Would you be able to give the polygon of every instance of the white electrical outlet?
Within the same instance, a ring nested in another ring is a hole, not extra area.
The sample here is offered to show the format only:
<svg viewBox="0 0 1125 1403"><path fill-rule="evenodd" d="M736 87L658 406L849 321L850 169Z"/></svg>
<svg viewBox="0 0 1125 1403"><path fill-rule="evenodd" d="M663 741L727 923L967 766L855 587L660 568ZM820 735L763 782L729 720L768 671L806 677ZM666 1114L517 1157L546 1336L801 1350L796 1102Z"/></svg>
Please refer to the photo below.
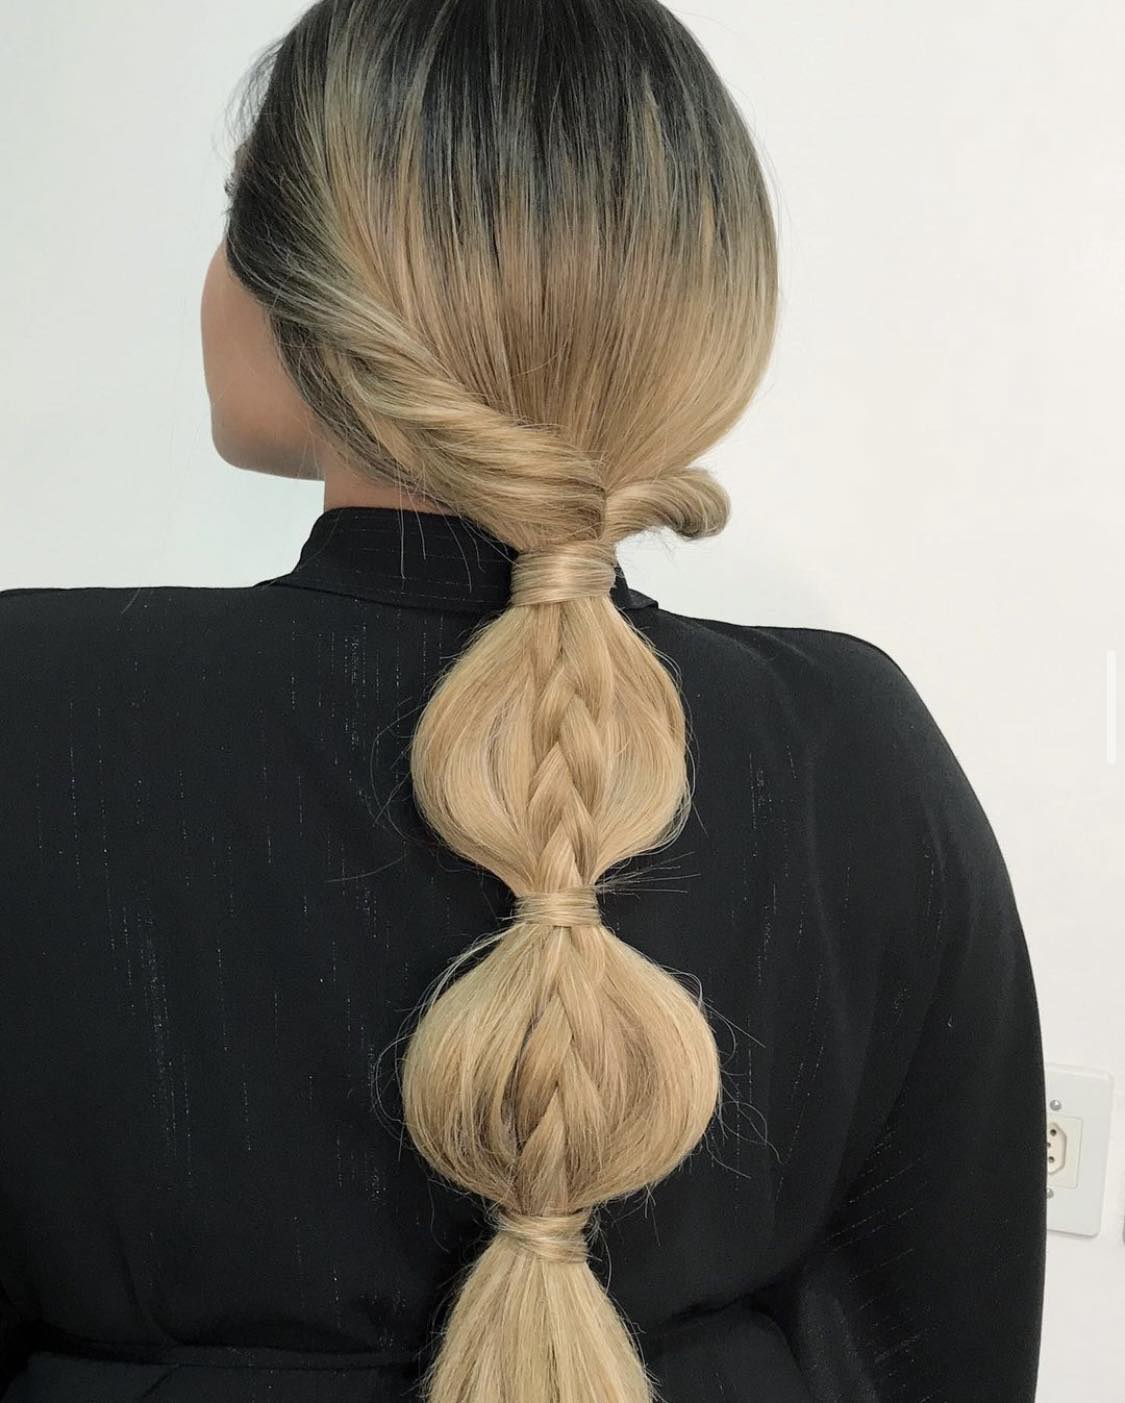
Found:
<svg viewBox="0 0 1125 1403"><path fill-rule="evenodd" d="M1058 1064L1046 1064L1047 1228L1051 1230L1094 1237L1100 1232L1113 1099L1113 1079L1108 1073Z"/></svg>

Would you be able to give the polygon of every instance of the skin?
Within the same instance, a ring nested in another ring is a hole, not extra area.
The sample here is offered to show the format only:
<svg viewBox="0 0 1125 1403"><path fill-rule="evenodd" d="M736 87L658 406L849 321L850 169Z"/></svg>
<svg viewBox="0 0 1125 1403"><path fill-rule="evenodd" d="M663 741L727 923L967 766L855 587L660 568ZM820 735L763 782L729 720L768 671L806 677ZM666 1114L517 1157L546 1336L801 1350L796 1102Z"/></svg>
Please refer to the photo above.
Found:
<svg viewBox="0 0 1125 1403"><path fill-rule="evenodd" d="M369 483L354 473L321 430L275 351L265 310L233 275L221 241L208 266L201 299L201 332L205 380L211 408L212 441L221 457L230 464L247 470L300 479L324 480L324 510L342 506L404 507L412 510L442 512L446 509L425 498L410 495L397 488Z"/></svg>

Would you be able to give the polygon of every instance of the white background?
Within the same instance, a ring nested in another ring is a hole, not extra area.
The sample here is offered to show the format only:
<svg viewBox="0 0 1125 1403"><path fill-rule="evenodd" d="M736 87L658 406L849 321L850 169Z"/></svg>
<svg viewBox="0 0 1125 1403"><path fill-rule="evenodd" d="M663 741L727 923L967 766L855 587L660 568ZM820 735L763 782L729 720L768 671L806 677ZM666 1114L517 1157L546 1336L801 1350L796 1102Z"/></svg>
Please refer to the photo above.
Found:
<svg viewBox="0 0 1125 1403"><path fill-rule="evenodd" d="M1116 650L1125 695L1125 466L1120 419L1125 353L1125 7L1117 0L897 0L697 0L690 10L674 5L730 83L760 143L778 210L784 290L776 357L756 402L732 435L704 459L731 489L736 511L726 534L694 545L663 537L623 547L627 577L672 610L751 623L813 625L859 634L891 652L917 686L969 775L1004 848L1035 964L1047 1060L1103 1068L1118 1079L1103 1230L1095 1240L1051 1235L1040 1403L1119 1403L1125 1393L1125 760L1109 761L1108 739L1123 718L1107 716L1107 652ZM281 0L104 0L5 6L0 54L3 163L0 585L248 584L290 568L322 500L322 487L232 470L212 450L198 339L199 288L221 230L229 99L247 62L300 13Z"/></svg>

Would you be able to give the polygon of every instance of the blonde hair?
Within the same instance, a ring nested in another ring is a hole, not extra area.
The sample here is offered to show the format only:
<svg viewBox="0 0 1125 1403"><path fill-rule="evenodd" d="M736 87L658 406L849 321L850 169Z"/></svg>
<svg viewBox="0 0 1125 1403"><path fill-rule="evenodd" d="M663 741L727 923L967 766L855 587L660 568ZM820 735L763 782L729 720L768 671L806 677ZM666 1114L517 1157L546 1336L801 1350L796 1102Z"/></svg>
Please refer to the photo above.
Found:
<svg viewBox="0 0 1125 1403"><path fill-rule="evenodd" d="M510 607L484 621L435 686L412 737L414 797L427 823L455 852L497 875L517 897L513 921L465 950L428 996L402 1063L403 1105L411 1139L432 1168L488 1203L496 1234L464 1274L423 1384L431 1403L647 1403L655 1389L627 1326L590 1267L584 1230L598 1206L662 1180L699 1144L721 1096L718 1049L703 1004L676 977L615 936L598 911L597 885L608 869L676 837L691 810L685 711L669 667L609 596L620 541L661 527L694 539L726 525L730 498L695 458L735 424L763 375L773 339L777 286L774 222L754 146L735 105L689 32L654 0L321 0L255 65L227 226L227 254L234 271L268 309L281 355L307 402L359 471L471 518L515 549Z"/></svg>

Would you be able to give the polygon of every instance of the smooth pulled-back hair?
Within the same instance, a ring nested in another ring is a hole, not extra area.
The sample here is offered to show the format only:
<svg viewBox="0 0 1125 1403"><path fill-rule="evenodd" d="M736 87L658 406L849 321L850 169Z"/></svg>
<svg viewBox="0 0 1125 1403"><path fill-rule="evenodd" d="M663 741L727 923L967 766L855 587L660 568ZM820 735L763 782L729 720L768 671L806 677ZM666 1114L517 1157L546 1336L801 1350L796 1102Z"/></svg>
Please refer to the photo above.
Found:
<svg viewBox="0 0 1125 1403"><path fill-rule="evenodd" d="M231 182L225 249L234 273L267 309L282 358L307 403L356 471L472 519L515 549L510 607L484 619L428 697L411 742L415 802L428 824L456 853L498 875L517 898L511 922L466 949L428 996L401 1062L403 1109L412 1141L433 1170L486 1201L496 1233L461 1277L423 1386L431 1403L649 1403L655 1387L624 1321L589 1265L585 1232L598 1205L648 1187L672 1172L699 1143L720 1103L720 1057L701 997L607 928L598 909L598 880L612 867L675 838L690 813L685 709L669 667L609 596L619 541L664 526L689 539L717 534L729 518L728 494L695 460L741 417L770 358L777 297L776 236L765 183L746 124L693 37L657 0L320 0L253 65Z"/></svg>

